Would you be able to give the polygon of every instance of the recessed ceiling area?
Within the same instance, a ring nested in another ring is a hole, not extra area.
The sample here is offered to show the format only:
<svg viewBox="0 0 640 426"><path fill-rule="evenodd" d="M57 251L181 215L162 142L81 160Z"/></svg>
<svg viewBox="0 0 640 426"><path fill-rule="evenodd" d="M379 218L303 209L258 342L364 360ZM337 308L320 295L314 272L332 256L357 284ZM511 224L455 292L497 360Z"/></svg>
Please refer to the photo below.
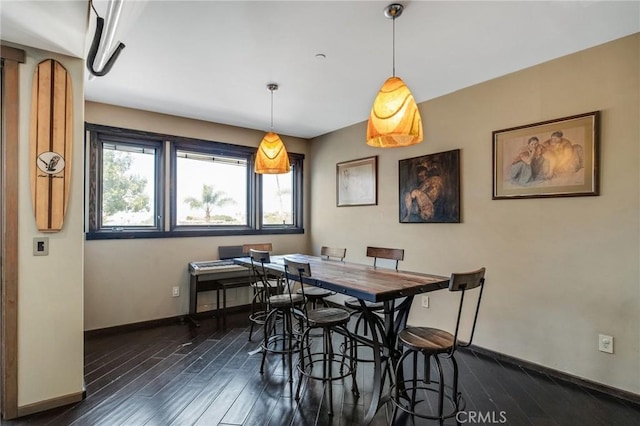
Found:
<svg viewBox="0 0 640 426"><path fill-rule="evenodd" d="M374 98L382 83L392 74L392 21L383 16L387 1L125 1L117 37L126 47L108 75L85 79L85 98L88 100L261 130L270 129L270 94L265 85L274 81L280 87L274 99L274 131L284 135L311 138L366 120ZM459 1L406 1L404 13L396 20L395 55L396 74L406 82L418 103L506 74L640 31L640 2L613 2L513 1L509 2ZM1 40L85 58L94 33L96 15L85 1L1 1ZM107 1L95 1L96 10L104 17Z"/></svg>

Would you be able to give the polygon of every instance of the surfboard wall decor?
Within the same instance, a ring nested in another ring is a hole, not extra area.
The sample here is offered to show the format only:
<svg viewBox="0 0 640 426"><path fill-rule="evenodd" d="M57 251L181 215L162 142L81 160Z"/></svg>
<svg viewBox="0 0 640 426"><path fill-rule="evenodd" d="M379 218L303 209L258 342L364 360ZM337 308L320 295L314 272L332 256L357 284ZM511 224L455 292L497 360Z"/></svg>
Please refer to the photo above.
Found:
<svg viewBox="0 0 640 426"><path fill-rule="evenodd" d="M32 202L38 230L42 232L56 232L62 229L70 191L73 136L73 103L71 79L66 69L58 62L51 58L40 63L36 68L33 80L30 125L30 167Z"/></svg>

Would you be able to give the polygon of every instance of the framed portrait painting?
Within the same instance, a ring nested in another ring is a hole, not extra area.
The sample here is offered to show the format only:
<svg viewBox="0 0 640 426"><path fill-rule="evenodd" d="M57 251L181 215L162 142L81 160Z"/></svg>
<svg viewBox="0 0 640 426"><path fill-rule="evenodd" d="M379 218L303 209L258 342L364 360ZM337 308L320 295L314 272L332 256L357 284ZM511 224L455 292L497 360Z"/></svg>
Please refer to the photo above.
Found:
<svg viewBox="0 0 640 426"><path fill-rule="evenodd" d="M411 158L399 160L399 205L400 223L460 223L460 149Z"/></svg>
<svg viewBox="0 0 640 426"><path fill-rule="evenodd" d="M377 156L370 157L338 163L336 167L336 183L337 207L352 206L377 205Z"/></svg>
<svg viewBox="0 0 640 426"><path fill-rule="evenodd" d="M599 195L599 180L598 176L599 160L599 111L516 127L493 132L493 199L536 198L549 197L590 196Z"/></svg>

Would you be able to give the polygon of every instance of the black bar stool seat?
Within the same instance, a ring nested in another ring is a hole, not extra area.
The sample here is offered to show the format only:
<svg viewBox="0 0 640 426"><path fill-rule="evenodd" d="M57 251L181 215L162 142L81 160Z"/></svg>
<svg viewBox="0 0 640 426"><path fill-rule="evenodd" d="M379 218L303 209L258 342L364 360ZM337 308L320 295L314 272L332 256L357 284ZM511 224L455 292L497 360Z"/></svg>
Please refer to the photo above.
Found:
<svg viewBox="0 0 640 426"><path fill-rule="evenodd" d="M280 294L274 295L269 297L269 304L272 309L290 308L293 305L299 305L303 303L305 298L300 294L290 294L292 295L286 294Z"/></svg>
<svg viewBox="0 0 640 426"><path fill-rule="evenodd" d="M303 290L302 288L297 290L297 294L302 295L304 291L304 296L314 309L317 307L319 303L323 306L327 307L328 305L326 302L325 298L329 296L336 294L329 290L317 287L311 287L307 286L307 288Z"/></svg>
<svg viewBox="0 0 640 426"><path fill-rule="evenodd" d="M404 346L413 350L420 351L426 354L436 354L450 351L454 343L454 336L450 333L440 329L425 327L410 327L403 330L399 333L398 338Z"/></svg>
<svg viewBox="0 0 640 426"><path fill-rule="evenodd" d="M349 322L350 314L346 310L339 308L324 307L326 308L318 308L308 312L307 319L311 326L317 327L332 326L341 324L345 325Z"/></svg>

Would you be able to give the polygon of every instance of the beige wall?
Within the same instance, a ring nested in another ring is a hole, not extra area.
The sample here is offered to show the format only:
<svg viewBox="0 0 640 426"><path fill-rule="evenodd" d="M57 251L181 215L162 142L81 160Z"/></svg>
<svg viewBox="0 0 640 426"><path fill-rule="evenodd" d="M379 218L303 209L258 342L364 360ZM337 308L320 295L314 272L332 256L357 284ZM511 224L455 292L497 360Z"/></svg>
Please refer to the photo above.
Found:
<svg viewBox="0 0 640 426"><path fill-rule="evenodd" d="M405 269L446 274L485 265L488 269L488 283L475 344L629 391L640 393L640 275L639 76L640 37L636 35L497 79L422 104L426 142L415 147L396 150L377 150L364 145L364 123L316 139L305 163L306 183L305 218L306 235L293 235L83 242L83 62L26 47L27 62L21 65L19 231L18 403L20 407L83 391L83 330L185 314L188 304L187 262L215 257L218 245L273 241L275 252L313 251L323 244L348 247L348 260L365 263L364 246L373 244L406 248ZM602 113L602 195L598 197L491 201L491 130L601 109ZM31 206L28 171L29 112L32 74L37 63L48 57L60 60L71 74L74 87L74 175L64 230L50 235L50 256L32 257L32 239L38 235ZM398 224L398 160L456 148L462 149L462 224ZM90 103L86 103L86 121L96 123L253 146L257 146L262 132ZM379 206L340 208L335 207L335 162L379 154ZM444 294L431 294L431 308L414 307L411 323L444 326L452 301ZM615 355L607 355L596 351L598 332L615 336ZM289 151L308 154L307 144L301 139L284 138ZM181 297L171 298L171 286L181 286Z"/></svg>
<svg viewBox="0 0 640 426"><path fill-rule="evenodd" d="M273 242L274 253L306 252L308 242L308 233L291 235L270 235L121 240L95 240L85 242L85 328L89 330L187 314L189 304L188 262L193 261L217 259L218 246L258 242ZM264 132L101 104L86 102L85 119L90 123L189 137L248 146L258 146ZM288 151L308 155L306 140L282 136ZM229 291L228 306L249 303L249 294L246 288ZM199 311L215 307L215 292L199 293L198 301ZM305 228L309 222L309 204L305 202ZM180 297L172 297L172 286L180 286ZM308 194L308 179L306 177L304 194ZM306 158L304 168L309 164Z"/></svg>
<svg viewBox="0 0 640 426"><path fill-rule="evenodd" d="M83 386L83 177L83 61L25 47L26 62L20 66L19 224L18 315L18 405L19 407L83 392ZM73 88L74 120L74 141L71 191L63 228L60 232L43 234L37 230L31 200L29 169L30 165L29 150L29 124L32 82L34 70L38 63L49 58L55 59L63 64L71 76ZM33 237L49 237L49 255L45 257L34 257L32 253Z"/></svg>
<svg viewBox="0 0 640 426"><path fill-rule="evenodd" d="M640 35L635 35L446 95L420 105L426 141L414 147L384 150L371 148L365 144L365 122L312 140L311 157L311 248L325 244L347 247L347 260L366 263L365 246L374 245L405 248L406 254L403 269L443 274L487 266L487 285L474 344L631 392L640 393L640 313L639 160L640 78L639 59ZM601 110L601 196L589 197L492 201L492 131L596 110ZM461 148L462 224L399 224L398 160ZM335 207L335 163L373 155L379 155L379 205L370 207ZM412 324L444 326L450 323L453 304L447 292L430 295L431 308L422 308L416 299L409 319ZM598 333L615 336L615 354L611 355L597 351Z"/></svg>

